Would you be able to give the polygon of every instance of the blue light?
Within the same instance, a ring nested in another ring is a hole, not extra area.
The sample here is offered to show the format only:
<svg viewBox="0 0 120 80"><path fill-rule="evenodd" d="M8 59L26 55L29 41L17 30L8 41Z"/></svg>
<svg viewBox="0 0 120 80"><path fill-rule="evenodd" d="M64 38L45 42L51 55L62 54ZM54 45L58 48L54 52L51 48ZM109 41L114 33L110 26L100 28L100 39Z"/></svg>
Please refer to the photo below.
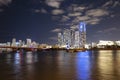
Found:
<svg viewBox="0 0 120 80"><path fill-rule="evenodd" d="M85 22L81 22L80 24L80 28L79 28L82 33L83 31L86 32L86 26Z"/></svg>
<svg viewBox="0 0 120 80"><path fill-rule="evenodd" d="M77 71L76 69L77 72L77 76L78 80L88 80L90 76L90 71L89 73L90 69L90 66L91 68L90 63L90 54L89 56L90 52L88 51L84 51L86 52L81 52L77 53L76 57L77 55L76 62L76 67Z"/></svg>

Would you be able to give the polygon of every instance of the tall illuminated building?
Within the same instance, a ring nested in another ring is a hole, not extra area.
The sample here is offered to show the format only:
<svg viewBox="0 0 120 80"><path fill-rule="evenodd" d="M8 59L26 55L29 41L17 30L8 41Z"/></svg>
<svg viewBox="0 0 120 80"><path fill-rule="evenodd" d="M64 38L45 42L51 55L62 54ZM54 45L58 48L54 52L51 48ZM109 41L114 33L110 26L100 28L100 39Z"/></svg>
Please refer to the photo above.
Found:
<svg viewBox="0 0 120 80"><path fill-rule="evenodd" d="M72 48L81 48L85 46L86 42L86 26L85 22L80 22L80 23L77 28L78 29L64 29L62 33L58 33L58 44L60 45L64 45L68 46Z"/></svg>
<svg viewBox="0 0 120 80"><path fill-rule="evenodd" d="M80 46L80 32L79 31L75 31L75 38L74 42L75 42L74 46L75 48L79 48Z"/></svg>
<svg viewBox="0 0 120 80"><path fill-rule="evenodd" d="M62 33L58 33L58 45L61 46L63 45L63 34Z"/></svg>
<svg viewBox="0 0 120 80"><path fill-rule="evenodd" d="M31 47L32 40L31 39L27 39L27 47Z"/></svg>
<svg viewBox="0 0 120 80"><path fill-rule="evenodd" d="M11 45L12 47L16 47L17 46L16 43L16 39L14 37L12 40L12 44Z"/></svg>
<svg viewBox="0 0 120 80"><path fill-rule="evenodd" d="M75 30L73 29L72 28L70 32L72 33L70 33L71 37L71 45L69 46L74 47L75 43Z"/></svg>
<svg viewBox="0 0 120 80"><path fill-rule="evenodd" d="M84 47L84 46L86 43L86 26L85 22L80 22L79 26L80 36L80 47Z"/></svg>
<svg viewBox="0 0 120 80"><path fill-rule="evenodd" d="M64 29L63 34L63 41L64 45L68 45L71 46L71 33L70 29Z"/></svg>

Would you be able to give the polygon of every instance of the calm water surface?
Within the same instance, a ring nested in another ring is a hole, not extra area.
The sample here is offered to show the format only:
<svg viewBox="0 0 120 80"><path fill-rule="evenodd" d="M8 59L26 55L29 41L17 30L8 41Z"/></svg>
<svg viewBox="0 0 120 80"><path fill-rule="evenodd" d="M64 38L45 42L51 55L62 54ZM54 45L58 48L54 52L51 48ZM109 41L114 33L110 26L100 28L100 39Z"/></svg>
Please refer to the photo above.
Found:
<svg viewBox="0 0 120 80"><path fill-rule="evenodd" d="M38 52L30 53L32 52L20 53L12 53L4 54L0 53L0 80L120 80L120 50L115 51L109 50L103 50L99 51L89 51L73 53L68 53L65 51L60 51Z"/></svg>

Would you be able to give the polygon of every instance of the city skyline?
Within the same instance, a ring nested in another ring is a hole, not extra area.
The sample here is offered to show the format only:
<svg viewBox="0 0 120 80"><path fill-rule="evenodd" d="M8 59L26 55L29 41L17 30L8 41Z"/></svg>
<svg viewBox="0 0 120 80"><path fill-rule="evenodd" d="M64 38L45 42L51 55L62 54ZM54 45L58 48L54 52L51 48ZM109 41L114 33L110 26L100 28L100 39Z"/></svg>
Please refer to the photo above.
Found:
<svg viewBox="0 0 120 80"><path fill-rule="evenodd" d="M87 43L94 42L101 40L120 40L119 33L120 35L120 22L119 24L120 18L120 8L119 10L120 5L120 1L118 0L71 0L5 0L0 0L0 42L10 42L13 38L25 40L27 38L29 38L37 42L41 43L56 44L57 42L57 33L64 29L65 28L76 28L78 23L84 21L85 21L87 30L86 32L87 36Z"/></svg>

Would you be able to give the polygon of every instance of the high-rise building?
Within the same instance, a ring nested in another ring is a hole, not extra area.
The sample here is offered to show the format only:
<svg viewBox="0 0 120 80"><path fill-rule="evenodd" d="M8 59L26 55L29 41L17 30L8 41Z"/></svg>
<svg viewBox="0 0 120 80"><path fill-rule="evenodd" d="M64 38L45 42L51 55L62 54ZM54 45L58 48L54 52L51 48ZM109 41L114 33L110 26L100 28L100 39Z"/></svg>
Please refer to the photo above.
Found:
<svg viewBox="0 0 120 80"><path fill-rule="evenodd" d="M27 47L31 47L32 40L31 39L27 39Z"/></svg>
<svg viewBox="0 0 120 80"><path fill-rule="evenodd" d="M58 42L59 46L65 45L63 43L63 34L62 33L58 33Z"/></svg>
<svg viewBox="0 0 120 80"><path fill-rule="evenodd" d="M71 45L69 46L74 47L75 43L75 30L73 29L71 29Z"/></svg>
<svg viewBox="0 0 120 80"><path fill-rule="evenodd" d="M70 47L77 48L84 47L86 43L86 26L85 22L80 22L80 24L79 24L77 29L76 30L74 29L65 29L64 28L63 33L58 33L58 44L61 45L62 44Z"/></svg>
<svg viewBox="0 0 120 80"><path fill-rule="evenodd" d="M12 47L16 47L17 46L16 43L16 39L14 37L12 40L12 44L11 45Z"/></svg>
<svg viewBox="0 0 120 80"><path fill-rule="evenodd" d="M79 48L80 46L80 32L79 31L75 31L75 42L74 46L75 48Z"/></svg>
<svg viewBox="0 0 120 80"><path fill-rule="evenodd" d="M79 28L80 34L80 47L84 47L84 46L86 43L86 26L85 22L80 22Z"/></svg>
<svg viewBox="0 0 120 80"><path fill-rule="evenodd" d="M63 34L63 41L64 45L69 45L70 47L71 43L71 33L69 29L64 29Z"/></svg>

